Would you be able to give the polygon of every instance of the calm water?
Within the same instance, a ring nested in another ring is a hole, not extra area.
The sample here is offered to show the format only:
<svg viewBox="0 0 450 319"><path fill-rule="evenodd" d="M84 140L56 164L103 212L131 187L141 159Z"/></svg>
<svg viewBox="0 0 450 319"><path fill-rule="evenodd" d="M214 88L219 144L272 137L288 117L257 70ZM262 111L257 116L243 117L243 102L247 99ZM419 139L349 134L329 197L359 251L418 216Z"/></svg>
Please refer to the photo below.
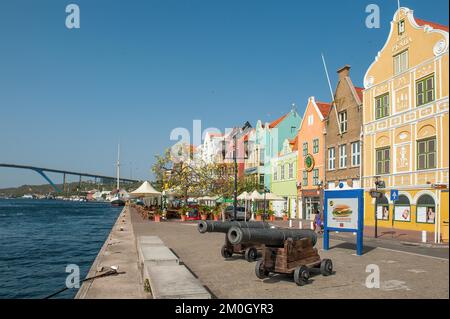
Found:
<svg viewBox="0 0 450 319"><path fill-rule="evenodd" d="M68 264L77 264L80 268L80 278L84 279L120 212L122 208L113 208L107 203L91 203L19 199L15 200L0 200L0 298L42 298L55 292L65 287L65 282L67 274L65 270ZM78 291L71 289L60 294L56 298L73 298Z"/></svg>

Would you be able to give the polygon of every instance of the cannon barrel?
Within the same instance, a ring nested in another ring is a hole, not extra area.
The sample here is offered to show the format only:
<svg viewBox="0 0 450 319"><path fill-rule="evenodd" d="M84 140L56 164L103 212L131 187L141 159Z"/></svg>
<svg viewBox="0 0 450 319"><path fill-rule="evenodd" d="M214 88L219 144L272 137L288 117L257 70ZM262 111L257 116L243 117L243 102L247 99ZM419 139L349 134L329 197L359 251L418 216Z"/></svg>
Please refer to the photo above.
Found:
<svg viewBox="0 0 450 319"><path fill-rule="evenodd" d="M234 245L239 244L244 244L253 243L264 244L268 246L281 247L288 238L295 240L306 238L310 238L313 246L317 243L317 235L313 230L301 229L272 228L268 229L242 228L234 226L229 229L227 234L229 242Z"/></svg>
<svg viewBox="0 0 450 319"><path fill-rule="evenodd" d="M200 221L197 226L197 228L200 233L213 232L227 233L231 227L235 226L241 228L254 228L267 229L272 226L266 222L257 222L253 221L249 222L231 221Z"/></svg>

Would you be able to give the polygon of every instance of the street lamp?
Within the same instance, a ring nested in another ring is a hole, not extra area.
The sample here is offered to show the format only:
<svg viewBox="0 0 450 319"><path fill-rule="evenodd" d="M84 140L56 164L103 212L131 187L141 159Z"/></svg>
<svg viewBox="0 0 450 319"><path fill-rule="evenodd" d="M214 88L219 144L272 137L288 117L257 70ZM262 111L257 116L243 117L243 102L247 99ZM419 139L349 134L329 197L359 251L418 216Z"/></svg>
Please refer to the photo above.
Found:
<svg viewBox="0 0 450 319"><path fill-rule="evenodd" d="M374 181L375 186L375 190L376 202L378 198L381 198L382 194L378 192L378 190L379 188L384 189L385 187L385 182L381 180L379 176L375 176L375 183ZM375 205L375 222L374 237L377 238L378 236L378 222L377 209L377 205Z"/></svg>

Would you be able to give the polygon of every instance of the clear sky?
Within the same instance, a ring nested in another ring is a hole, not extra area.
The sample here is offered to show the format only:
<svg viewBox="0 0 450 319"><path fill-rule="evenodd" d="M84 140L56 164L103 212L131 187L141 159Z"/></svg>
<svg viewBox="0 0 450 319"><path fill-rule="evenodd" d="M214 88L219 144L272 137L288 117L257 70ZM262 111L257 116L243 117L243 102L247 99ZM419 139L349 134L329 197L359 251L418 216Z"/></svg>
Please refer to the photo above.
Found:
<svg viewBox="0 0 450 319"><path fill-rule="evenodd" d="M336 70L347 63L352 66L351 75L355 84L361 86L364 73L387 38L390 21L397 7L397 0L286 1L272 0L160 0L156 1L80 0L0 0L0 162L32 165L113 175L117 144L121 142L122 172L124 177L151 178L150 169L155 154L160 153L172 143L168 137L174 127L192 128L192 120L201 119L203 127L225 128L243 124L248 119L253 125L257 120L270 121L287 112L294 102L302 114L309 96L328 101L330 97L320 55L324 51L334 86L336 82ZM400 5L414 9L416 17L448 25L449 0L402 0ZM0 168L0 187L46 183L36 172ZM381 29L365 28L366 6L373 2L381 7ZM81 14L81 29L67 29L65 7L71 3L79 4ZM55 182L62 182L61 177L55 177Z"/></svg>

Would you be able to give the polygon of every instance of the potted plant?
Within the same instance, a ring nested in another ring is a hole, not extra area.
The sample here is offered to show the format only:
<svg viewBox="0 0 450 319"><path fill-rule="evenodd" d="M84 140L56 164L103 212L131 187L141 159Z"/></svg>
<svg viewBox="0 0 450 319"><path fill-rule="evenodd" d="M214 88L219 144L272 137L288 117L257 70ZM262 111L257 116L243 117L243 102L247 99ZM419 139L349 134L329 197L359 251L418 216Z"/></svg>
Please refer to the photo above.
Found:
<svg viewBox="0 0 450 319"><path fill-rule="evenodd" d="M260 221L262 220L262 216L264 212L262 212L264 211L260 209L256 211L256 221Z"/></svg>
<svg viewBox="0 0 450 319"><path fill-rule="evenodd" d="M161 220L161 210L158 208L157 207L154 211L154 221L156 222L160 222Z"/></svg>
<svg viewBox="0 0 450 319"><path fill-rule="evenodd" d="M181 219L181 221L184 221L182 222L186 221L186 216L188 211L188 207L184 206L182 207L181 208L179 212Z"/></svg>
<svg viewBox="0 0 450 319"><path fill-rule="evenodd" d="M210 207L208 206L202 206L200 207L201 215L201 219L203 220L207 220L210 210Z"/></svg>
<svg viewBox="0 0 450 319"><path fill-rule="evenodd" d="M289 218L288 213L285 209L283 212L283 221L288 221L288 216Z"/></svg>
<svg viewBox="0 0 450 319"><path fill-rule="evenodd" d="M214 221L219 221L221 214L221 207L215 207L213 210L213 215Z"/></svg>
<svg viewBox="0 0 450 319"><path fill-rule="evenodd" d="M267 213L270 221L273 221L271 222L275 221L275 212L272 210L268 210Z"/></svg>

